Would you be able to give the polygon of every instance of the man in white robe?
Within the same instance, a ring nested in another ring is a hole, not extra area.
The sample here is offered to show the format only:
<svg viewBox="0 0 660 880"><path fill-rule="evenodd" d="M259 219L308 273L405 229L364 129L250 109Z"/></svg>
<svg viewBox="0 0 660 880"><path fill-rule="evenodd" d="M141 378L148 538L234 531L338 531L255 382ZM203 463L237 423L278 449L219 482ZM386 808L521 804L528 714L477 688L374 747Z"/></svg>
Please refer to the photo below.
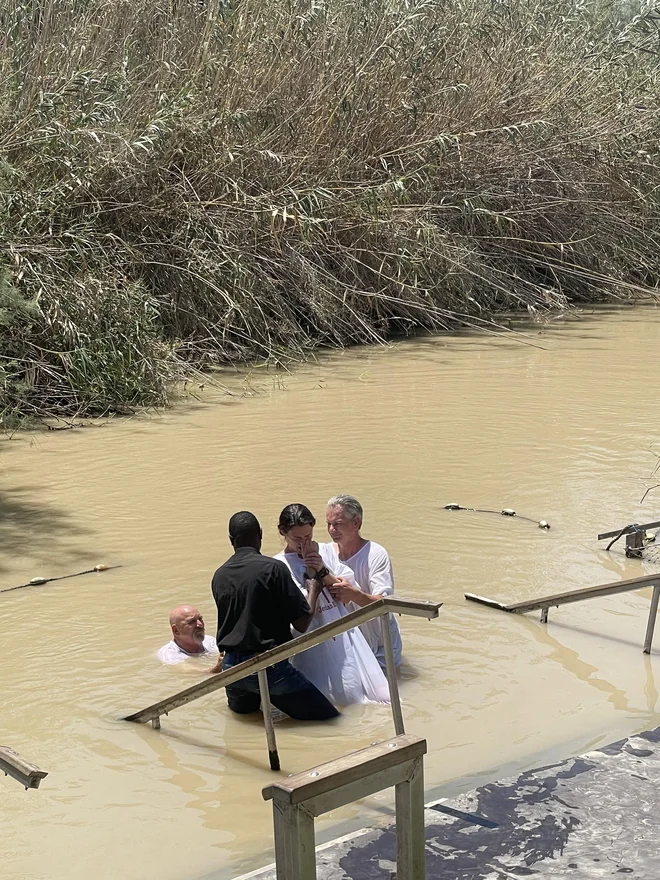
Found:
<svg viewBox="0 0 660 880"><path fill-rule="evenodd" d="M365 606L383 596L394 595L394 584L391 561L385 548L373 541L363 538L360 533L363 520L363 509L358 500L350 495L336 495L329 500L326 515L328 531L333 543L328 545L335 557L331 560L350 568L357 586L343 584L334 589L330 587L330 592L350 610ZM362 624L360 628L381 666L385 669L385 658L381 626L381 621L390 627L395 664L400 666L402 650L400 630L394 615L390 614L385 617Z"/></svg>

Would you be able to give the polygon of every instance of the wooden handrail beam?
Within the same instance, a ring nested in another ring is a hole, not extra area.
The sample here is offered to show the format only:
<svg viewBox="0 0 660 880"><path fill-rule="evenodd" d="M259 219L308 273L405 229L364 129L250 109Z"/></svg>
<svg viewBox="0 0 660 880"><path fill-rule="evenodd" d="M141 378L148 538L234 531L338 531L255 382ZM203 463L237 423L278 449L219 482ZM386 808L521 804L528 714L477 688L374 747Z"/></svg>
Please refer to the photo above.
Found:
<svg viewBox="0 0 660 880"><path fill-rule="evenodd" d="M404 734L383 742L377 743L286 778L264 788L262 794L264 801L273 799L293 805L325 795L347 785L363 781L370 777L424 755L427 751L426 739L410 734ZM363 797L371 793L364 791Z"/></svg>
<svg viewBox="0 0 660 880"><path fill-rule="evenodd" d="M370 620L388 613L394 613L425 617L429 619L437 618L441 603L383 597L337 620L325 625L241 663L224 672L208 677L194 685L128 716L124 720L140 723L145 723L156 719L172 710L210 693L234 683L249 674L255 673L316 645L331 637L344 632Z"/></svg>
<svg viewBox="0 0 660 880"><path fill-rule="evenodd" d="M660 521L656 521L650 523L631 525L627 526L625 529L621 529L599 534L597 537L598 540L601 540L613 537L626 535L634 532L638 530L642 531L651 528L660 527Z"/></svg>
<svg viewBox="0 0 660 880"><path fill-rule="evenodd" d="M26 789L31 788L38 789L42 779L49 774L38 767L26 761L13 749L9 747L0 747L0 768L5 774L11 776L23 784Z"/></svg>
<svg viewBox="0 0 660 880"><path fill-rule="evenodd" d="M640 577L542 597L522 602L506 604L484 597L469 593L464 594L467 600L472 601L510 613L520 614L535 610L541 610L541 623L547 623L549 608L593 598L635 590L645 587L654 587L649 610L649 614L643 649L643 653L650 654L660 595L660 572Z"/></svg>
<svg viewBox="0 0 660 880"><path fill-rule="evenodd" d="M611 595L660 584L660 573L657 573L626 580L540 597L536 599L515 603L505 604L470 593L463 594L467 600L477 602L507 612L520 614L535 610L544 609L607 595Z"/></svg>

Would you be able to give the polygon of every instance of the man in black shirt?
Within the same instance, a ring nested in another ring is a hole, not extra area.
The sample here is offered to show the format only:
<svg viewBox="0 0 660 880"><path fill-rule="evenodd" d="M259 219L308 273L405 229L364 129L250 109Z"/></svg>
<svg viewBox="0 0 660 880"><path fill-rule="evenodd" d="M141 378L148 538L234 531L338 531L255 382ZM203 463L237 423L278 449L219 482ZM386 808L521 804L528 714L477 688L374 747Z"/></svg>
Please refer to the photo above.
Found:
<svg viewBox="0 0 660 880"><path fill-rule="evenodd" d="M235 552L233 556L215 572L212 582L212 590L218 611L217 647L224 656L212 671L225 670L273 647L284 644L292 639L290 625L302 634L309 626L323 585L315 580L310 591L310 605L293 580L285 563L260 554L262 531L258 521L252 513L243 511L233 515L229 522L229 537ZM302 720L324 720L338 716L339 712L309 680L285 660L267 669L271 703L291 717ZM258 679L255 673L226 688L230 710L242 714L258 711L260 705Z"/></svg>

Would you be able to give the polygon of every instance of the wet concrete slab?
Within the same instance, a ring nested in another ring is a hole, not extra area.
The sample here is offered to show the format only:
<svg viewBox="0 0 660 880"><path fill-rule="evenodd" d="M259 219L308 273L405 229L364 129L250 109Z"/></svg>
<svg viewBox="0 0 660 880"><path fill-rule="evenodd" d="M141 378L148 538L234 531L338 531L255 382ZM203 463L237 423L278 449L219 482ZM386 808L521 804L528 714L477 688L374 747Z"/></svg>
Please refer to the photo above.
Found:
<svg viewBox="0 0 660 880"><path fill-rule="evenodd" d="M425 807L427 880L519 880L523 878L594 878L631 876L631 880L660 880L660 727L574 758L523 773L517 777L495 782L454 798L430 803ZM317 877L321 880L394 880L396 876L396 837L393 823L353 834L317 849ZM244 876L253 880L275 880L274 865Z"/></svg>

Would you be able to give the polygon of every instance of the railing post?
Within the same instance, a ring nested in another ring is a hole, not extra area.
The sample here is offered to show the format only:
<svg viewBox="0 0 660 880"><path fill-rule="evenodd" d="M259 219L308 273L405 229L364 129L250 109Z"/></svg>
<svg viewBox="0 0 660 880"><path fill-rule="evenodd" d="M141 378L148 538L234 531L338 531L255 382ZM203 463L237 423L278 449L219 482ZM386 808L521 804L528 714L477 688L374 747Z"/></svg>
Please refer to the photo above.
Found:
<svg viewBox="0 0 660 880"><path fill-rule="evenodd" d="M658 606L660 598L660 584L655 584L653 587L653 592L650 604L649 615L646 632L643 651L646 654L650 654L651 650L655 624L657 615Z"/></svg>
<svg viewBox="0 0 660 880"><path fill-rule="evenodd" d="M383 642L386 664L386 674L388 682L395 731L396 735L401 735L405 733L403 716L401 707L393 648L391 635L389 613L380 617Z"/></svg>
<svg viewBox="0 0 660 880"><path fill-rule="evenodd" d="M625 555L629 558L642 558L645 544L644 540L645 534L641 527L636 526L633 531L626 535Z"/></svg>
<svg viewBox="0 0 660 880"><path fill-rule="evenodd" d="M541 613L540 622L544 624L548 622L548 617L549 608L545 607L541 609Z"/></svg>
<svg viewBox="0 0 660 880"><path fill-rule="evenodd" d="M257 672L261 701L261 705L265 728L269 755L269 761L271 769L275 771L280 771L280 762L277 747L271 708L267 675L267 669L262 669Z"/></svg>
<svg viewBox="0 0 660 880"><path fill-rule="evenodd" d="M314 829L314 818L302 804L296 805L285 804L274 799L273 806L276 871L278 880L316 880L315 834Z"/></svg>
<svg viewBox="0 0 660 880"><path fill-rule="evenodd" d="M426 740L413 735L402 735L349 754L306 771L281 779L262 790L264 800L273 799L274 832L277 880L316 880L314 818L393 786L396 794L397 878L401 880L425 880L425 843L423 769L423 758L427 750ZM335 877L335 873L324 872L324 876Z"/></svg>
<svg viewBox="0 0 660 880"><path fill-rule="evenodd" d="M422 880L425 876L425 836L423 762L421 758L418 758L408 781L402 782L395 786L396 829L397 845L397 880Z"/></svg>

